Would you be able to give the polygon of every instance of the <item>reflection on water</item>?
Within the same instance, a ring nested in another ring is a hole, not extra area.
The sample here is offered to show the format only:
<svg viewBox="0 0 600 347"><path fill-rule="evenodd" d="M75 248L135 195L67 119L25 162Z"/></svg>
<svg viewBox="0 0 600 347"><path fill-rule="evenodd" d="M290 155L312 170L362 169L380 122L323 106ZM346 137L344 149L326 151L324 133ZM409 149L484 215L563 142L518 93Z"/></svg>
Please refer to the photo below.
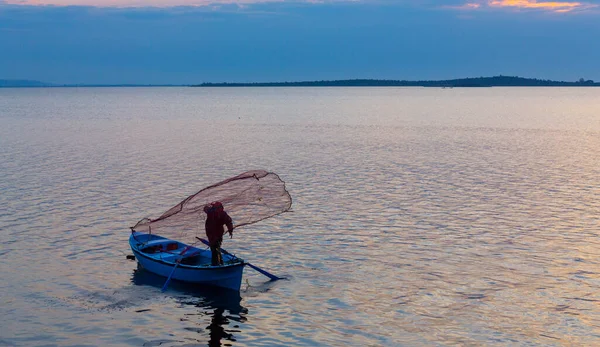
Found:
<svg viewBox="0 0 600 347"><path fill-rule="evenodd" d="M231 342L236 342L236 335L242 332L240 325L247 321L248 310L241 305L242 298L239 291L234 291L221 288L194 285L176 281L172 281L169 286L169 293L175 297L180 305L187 305L194 309L187 309L185 315L180 318L185 330L195 332L205 336L204 329L209 331L208 346L231 346ZM164 284L165 278L151 273L139 267L133 271L131 280L134 285L143 286L149 286L161 289ZM162 346L168 345L171 341L159 340L145 343L144 346L152 346L158 343ZM204 317L210 317L210 324L202 330L202 325L205 321ZM139 310L136 312L143 312L146 310Z"/></svg>
<svg viewBox="0 0 600 347"><path fill-rule="evenodd" d="M574 346L600 346L600 105L599 88L481 88L473 89L357 88L206 89L200 88L0 89L0 322L0 344L23 346L50 345L73 346L205 346L209 344L239 346ZM256 265L289 280L272 282L246 268L242 292L232 295L172 283L164 294L160 290L166 279L134 270L137 263L127 260L129 228L143 216L155 216L197 190L249 169L265 168L279 173L294 199L293 212L239 230L223 247Z"/></svg>

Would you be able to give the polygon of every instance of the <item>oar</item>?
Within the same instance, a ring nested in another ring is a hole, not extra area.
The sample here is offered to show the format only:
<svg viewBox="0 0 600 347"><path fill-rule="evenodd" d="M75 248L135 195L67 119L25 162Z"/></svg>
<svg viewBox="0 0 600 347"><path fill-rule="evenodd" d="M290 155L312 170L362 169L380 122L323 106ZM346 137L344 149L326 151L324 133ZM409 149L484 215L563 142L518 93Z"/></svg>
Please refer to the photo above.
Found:
<svg viewBox="0 0 600 347"><path fill-rule="evenodd" d="M253 269L264 275L268 277L273 281L279 280L283 278L281 278L276 276L254 265L247 262L246 263L247 265ZM238 258L236 256L232 254L221 248L221 252L232 257ZM207 240L200 238L196 237L201 241L205 244L205 245L210 246L209 242Z"/></svg>
<svg viewBox="0 0 600 347"><path fill-rule="evenodd" d="M179 264L182 259L181 256L190 249L190 246L188 246L179 254L180 256L178 260L176 262L174 267L163 286L161 290L163 292L165 291L168 285L175 270Z"/></svg>

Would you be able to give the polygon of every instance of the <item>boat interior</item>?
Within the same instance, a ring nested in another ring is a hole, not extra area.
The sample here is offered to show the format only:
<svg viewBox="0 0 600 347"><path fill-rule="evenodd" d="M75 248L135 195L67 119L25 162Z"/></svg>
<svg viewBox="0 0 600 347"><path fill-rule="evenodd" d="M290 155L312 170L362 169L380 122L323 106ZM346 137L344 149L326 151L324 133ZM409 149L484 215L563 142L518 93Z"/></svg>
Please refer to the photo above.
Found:
<svg viewBox="0 0 600 347"><path fill-rule="evenodd" d="M144 242L142 241L139 245L139 251L152 257L163 261L175 263L178 259L181 259L180 263L182 264L194 266L211 266L211 251L208 249L200 249L193 246L186 250L187 245L173 240L161 238L157 238ZM240 263L241 260L226 254L222 254L223 265L230 265Z"/></svg>

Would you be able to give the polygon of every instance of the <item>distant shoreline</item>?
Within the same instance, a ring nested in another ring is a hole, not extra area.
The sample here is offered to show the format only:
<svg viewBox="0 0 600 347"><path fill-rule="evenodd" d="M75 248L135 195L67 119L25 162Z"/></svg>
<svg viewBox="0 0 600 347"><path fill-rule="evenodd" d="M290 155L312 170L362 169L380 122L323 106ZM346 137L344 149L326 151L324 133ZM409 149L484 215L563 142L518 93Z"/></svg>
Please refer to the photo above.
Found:
<svg viewBox="0 0 600 347"><path fill-rule="evenodd" d="M204 83L197 85L192 85L192 87L428 87L451 88L495 87L598 87L600 84L591 80L586 80L582 79L576 82L557 81L505 76L469 78L446 80L428 80L418 81L396 80L353 79L349 80L314 81L294 82L268 82L246 83Z"/></svg>
<svg viewBox="0 0 600 347"><path fill-rule="evenodd" d="M148 84L65 84L61 85L28 80L0 80L0 88L79 88L83 87L90 88L123 87L245 87L423 87L456 88L495 87L600 87L600 82L582 79L574 82L546 80L511 76L496 76L490 77L467 78L444 80L424 80L420 81L396 80L357 79L289 82L230 82L214 83L210 82L198 84L158 84L154 85Z"/></svg>

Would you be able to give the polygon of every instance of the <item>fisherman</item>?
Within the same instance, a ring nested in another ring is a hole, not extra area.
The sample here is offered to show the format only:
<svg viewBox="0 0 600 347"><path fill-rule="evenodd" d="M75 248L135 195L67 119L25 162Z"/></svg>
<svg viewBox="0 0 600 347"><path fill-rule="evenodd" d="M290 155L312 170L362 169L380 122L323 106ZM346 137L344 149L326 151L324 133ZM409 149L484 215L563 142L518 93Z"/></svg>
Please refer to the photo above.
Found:
<svg viewBox="0 0 600 347"><path fill-rule="evenodd" d="M223 262L220 248L223 240L224 230L223 226L227 226L227 231L232 239L233 226L231 217L225 212L222 203L218 201L209 204L204 207L204 211L207 215L205 225L205 229L211 251L211 264L214 266L223 265Z"/></svg>

